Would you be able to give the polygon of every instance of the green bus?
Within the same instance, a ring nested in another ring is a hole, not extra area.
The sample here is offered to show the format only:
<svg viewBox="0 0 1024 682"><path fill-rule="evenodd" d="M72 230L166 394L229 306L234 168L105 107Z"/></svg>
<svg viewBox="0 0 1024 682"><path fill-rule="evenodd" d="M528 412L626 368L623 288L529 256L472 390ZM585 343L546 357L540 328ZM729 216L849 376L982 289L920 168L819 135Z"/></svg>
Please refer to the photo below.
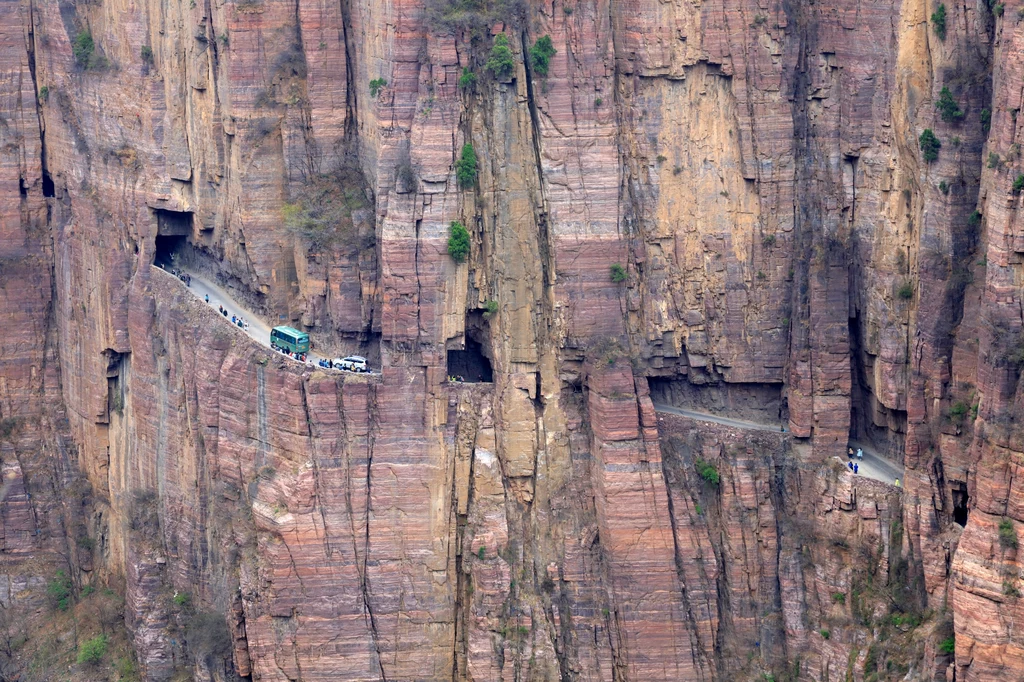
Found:
<svg viewBox="0 0 1024 682"><path fill-rule="evenodd" d="M271 345L275 350L280 349L286 349L294 353L304 353L308 352L310 347L308 334L287 326L277 326L272 329L270 336Z"/></svg>

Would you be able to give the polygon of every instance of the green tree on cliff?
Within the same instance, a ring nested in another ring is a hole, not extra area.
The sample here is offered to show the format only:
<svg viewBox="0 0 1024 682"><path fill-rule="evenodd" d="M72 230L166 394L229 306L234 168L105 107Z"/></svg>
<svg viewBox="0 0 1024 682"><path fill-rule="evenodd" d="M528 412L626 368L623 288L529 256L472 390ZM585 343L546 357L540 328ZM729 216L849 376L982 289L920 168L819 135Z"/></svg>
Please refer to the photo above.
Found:
<svg viewBox="0 0 1024 682"><path fill-rule="evenodd" d="M488 59L485 66L494 76L497 80L506 80L512 76L515 66L515 60L506 35L502 33L496 36Z"/></svg>
<svg viewBox="0 0 1024 682"><path fill-rule="evenodd" d="M935 106L939 110L942 120L948 123L958 122L964 117L964 113L959 106L948 87L944 86L940 93L940 97Z"/></svg>
<svg viewBox="0 0 1024 682"><path fill-rule="evenodd" d="M472 187L476 180L478 169L477 155L472 144L468 142L462 148L460 157L456 162L455 167L458 184L462 189L468 189Z"/></svg>
<svg viewBox="0 0 1024 682"><path fill-rule="evenodd" d="M537 75L544 77L548 75L550 60L556 53L550 35L544 35L538 39L530 50L531 63Z"/></svg>
<svg viewBox="0 0 1024 682"><path fill-rule="evenodd" d="M941 147L941 141L936 137L931 129L925 129L921 134L919 138L919 145L922 152L923 159L929 163L937 160L939 150Z"/></svg>
<svg viewBox="0 0 1024 682"><path fill-rule="evenodd" d="M931 16L931 21L933 25L933 30L940 40L944 41L946 36L946 9L944 4L940 4L933 14Z"/></svg>
<svg viewBox="0 0 1024 682"><path fill-rule="evenodd" d="M450 225L449 236L447 248L449 255L458 263L464 262L470 253L470 236L464 225L458 221L453 221Z"/></svg>

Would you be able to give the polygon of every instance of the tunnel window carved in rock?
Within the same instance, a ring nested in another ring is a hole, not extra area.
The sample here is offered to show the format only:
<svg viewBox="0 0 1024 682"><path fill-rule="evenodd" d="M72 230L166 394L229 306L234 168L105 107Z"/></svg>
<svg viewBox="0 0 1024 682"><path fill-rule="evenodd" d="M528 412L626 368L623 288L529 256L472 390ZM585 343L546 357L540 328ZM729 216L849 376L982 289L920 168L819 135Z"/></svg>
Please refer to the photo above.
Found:
<svg viewBox="0 0 1024 682"><path fill-rule="evenodd" d="M448 349L447 354L447 373L449 377L455 377L468 382L484 382L489 383L493 381L493 373L491 361L492 354L489 346L488 323L481 312L474 312L467 315L464 348Z"/></svg>
<svg viewBox="0 0 1024 682"><path fill-rule="evenodd" d="M951 481L951 487L953 506L953 521L961 527L965 527L968 519L969 509L969 498L966 483L959 481Z"/></svg>
<svg viewBox="0 0 1024 682"><path fill-rule="evenodd" d="M193 214L189 212L154 209L154 213L157 223L157 235L155 241L154 264L169 267L189 244L189 239L192 235L193 229Z"/></svg>

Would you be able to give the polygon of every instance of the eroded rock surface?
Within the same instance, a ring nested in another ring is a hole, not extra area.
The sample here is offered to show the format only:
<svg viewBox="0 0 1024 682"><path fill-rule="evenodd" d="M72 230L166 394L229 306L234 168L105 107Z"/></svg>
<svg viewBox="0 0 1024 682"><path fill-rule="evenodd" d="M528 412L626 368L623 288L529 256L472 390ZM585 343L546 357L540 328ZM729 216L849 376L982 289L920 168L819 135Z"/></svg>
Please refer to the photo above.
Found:
<svg viewBox="0 0 1024 682"><path fill-rule="evenodd" d="M559 1L441 21L448 0L379 2L77 3L22 0L0 8L0 305L6 330L0 343L0 605L45 617L44 587L59 567L75 574L76 587L106 576L126 581L125 617L146 679L375 680L848 680L888 674L938 680L1006 680L1024 676L1024 644L1013 624L1021 603L1020 531L1024 345L1020 157L1021 15L1013 3L947 3L941 32L934 2ZM370 378L307 370L255 346L153 263L172 255L218 280L269 321L303 327L331 356L360 351L383 370ZM906 465L902 488L858 478L843 467L851 435ZM651 392L732 417L785 425L778 433L655 413ZM507 35L515 67L499 78L485 66L496 34ZM468 228L471 250L463 263L447 254L452 221ZM926 160L918 138L928 128L942 142L936 160ZM546 35L556 50L546 69L529 52ZM468 143L478 162L468 181L456 171ZM450 383L449 354L474 373Z"/></svg>

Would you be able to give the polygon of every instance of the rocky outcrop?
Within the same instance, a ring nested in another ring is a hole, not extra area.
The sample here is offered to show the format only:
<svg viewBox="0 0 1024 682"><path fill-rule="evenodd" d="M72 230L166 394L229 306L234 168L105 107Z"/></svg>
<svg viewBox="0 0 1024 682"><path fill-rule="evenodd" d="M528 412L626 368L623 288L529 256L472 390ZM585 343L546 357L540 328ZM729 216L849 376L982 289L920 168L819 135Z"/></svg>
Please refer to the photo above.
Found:
<svg viewBox="0 0 1024 682"><path fill-rule="evenodd" d="M254 1L171 5L104 3L17 3L0 12L3 109L0 214L0 307L9 330L0 349L2 603L42 604L41 589L59 563L84 582L94 574L126 578L126 616L146 678L257 679L865 679L884 669L931 679L1006 680L1024 670L1013 619L1019 598L1017 453L1021 351L1019 197L1017 7L942 5L916 1L822 4L780 2L475 4L452 14L446 0L384 4ZM257 347L151 263L174 249L273 322L302 326L331 353L361 350L383 369L370 378L309 371ZM779 433L655 413L648 381L684 382L697 407L728 405L732 417L785 422ZM903 490L849 475L841 459L851 434L907 464ZM448 353L464 353L493 382L449 382ZM514 65L505 75L485 66L496 34L507 35ZM446 252L453 221L471 234L464 263ZM918 138L927 127L942 141L937 160L924 159ZM544 36L555 49L547 62L530 54ZM476 170L459 163L468 144ZM752 396L771 404L742 412Z"/></svg>

